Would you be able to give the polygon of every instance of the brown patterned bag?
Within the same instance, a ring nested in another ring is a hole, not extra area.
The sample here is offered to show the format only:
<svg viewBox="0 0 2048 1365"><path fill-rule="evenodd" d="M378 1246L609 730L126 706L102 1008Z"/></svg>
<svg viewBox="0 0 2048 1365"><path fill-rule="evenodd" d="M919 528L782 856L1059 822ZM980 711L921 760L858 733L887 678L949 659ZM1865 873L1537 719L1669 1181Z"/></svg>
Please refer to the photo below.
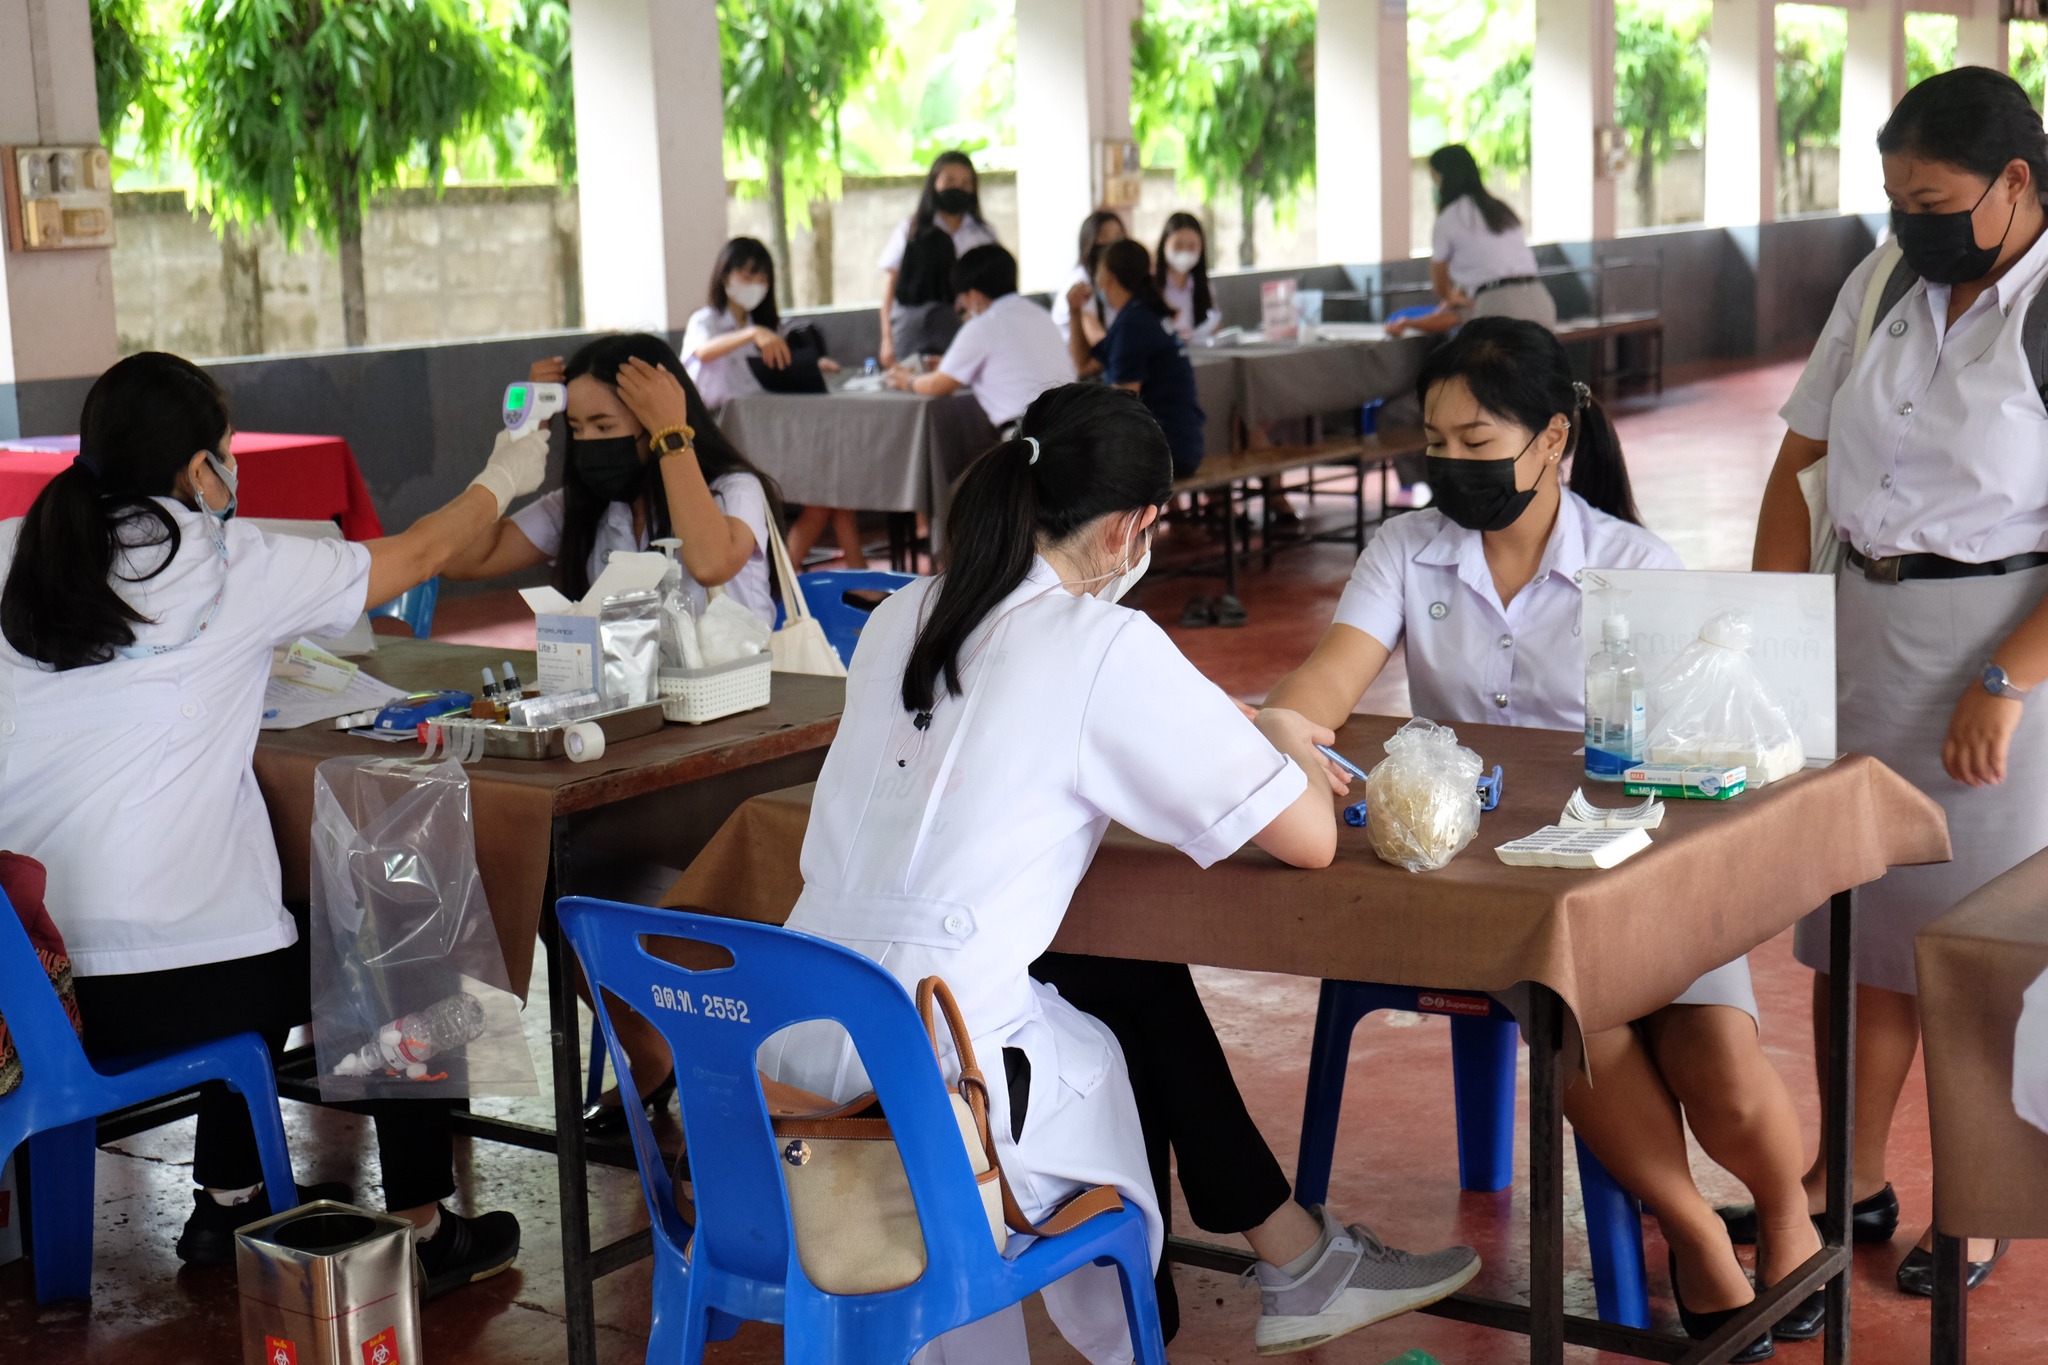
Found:
<svg viewBox="0 0 2048 1365"><path fill-rule="evenodd" d="M12 904L75 1031L82 1037L82 1026L73 985L71 963L61 936L44 906L48 872L38 860L16 853L0 851L0 889ZM21 1062L4 1020L0 1016L0 1095L18 1087L22 1076Z"/></svg>

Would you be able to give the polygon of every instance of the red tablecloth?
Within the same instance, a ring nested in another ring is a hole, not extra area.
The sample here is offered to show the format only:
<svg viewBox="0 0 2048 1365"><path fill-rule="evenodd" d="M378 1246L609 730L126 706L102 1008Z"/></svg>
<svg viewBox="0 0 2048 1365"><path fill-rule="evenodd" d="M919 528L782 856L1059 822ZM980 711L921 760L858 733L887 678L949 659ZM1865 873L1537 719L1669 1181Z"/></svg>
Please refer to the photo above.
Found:
<svg viewBox="0 0 2048 1365"><path fill-rule="evenodd" d="M232 447L239 473L238 508L244 515L297 520L337 520L348 540L379 539L384 533L368 489L346 441L329 436L235 432ZM71 462L79 446L76 435L0 441L0 519L23 516L44 485Z"/></svg>

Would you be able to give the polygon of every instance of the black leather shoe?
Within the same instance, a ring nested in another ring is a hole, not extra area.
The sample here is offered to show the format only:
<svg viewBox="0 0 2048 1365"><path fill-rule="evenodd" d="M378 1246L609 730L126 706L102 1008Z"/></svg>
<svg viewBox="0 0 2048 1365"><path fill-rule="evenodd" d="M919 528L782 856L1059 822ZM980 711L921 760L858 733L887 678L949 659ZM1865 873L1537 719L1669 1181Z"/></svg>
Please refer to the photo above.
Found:
<svg viewBox="0 0 2048 1365"><path fill-rule="evenodd" d="M421 1301L430 1301L466 1285L492 1277L509 1267L517 1256L522 1232L515 1216L508 1211L493 1211L468 1219L442 1207L440 1228L431 1240L416 1240L414 1247L422 1272Z"/></svg>
<svg viewBox="0 0 2048 1365"><path fill-rule="evenodd" d="M1929 1298L1933 1297L1935 1266L1933 1252L1916 1247L1909 1250L1896 1271L1896 1285L1905 1294ZM1965 1282L1967 1290L1974 1290L1986 1280L1995 1265L2009 1249L2009 1239L1998 1239L1991 1260L1968 1262Z"/></svg>
<svg viewBox="0 0 2048 1365"><path fill-rule="evenodd" d="M1785 1342L1803 1342L1819 1337L1826 1328L1826 1299L1824 1290L1816 1290L1771 1328L1774 1340Z"/></svg>
<svg viewBox="0 0 2048 1365"><path fill-rule="evenodd" d="M1851 1241L1858 1245L1885 1243L1895 1237L1900 1215L1900 1206L1893 1187L1888 1183L1877 1193L1851 1205ZM1732 1242L1738 1245L1755 1245L1757 1238L1757 1218L1754 1203L1719 1207L1716 1211L1726 1225Z"/></svg>
<svg viewBox="0 0 2048 1365"><path fill-rule="evenodd" d="M1687 1336L1695 1340L1705 1340L1747 1307L1709 1312L1695 1313L1686 1306L1680 1289L1674 1252L1669 1258L1669 1267L1673 1296L1683 1329ZM1776 1353L1772 1333L1768 1331L1730 1359L1732 1365L1751 1365L1771 1358Z"/></svg>
<svg viewBox="0 0 2048 1365"><path fill-rule="evenodd" d="M266 1190L259 1190L248 1203L223 1207L204 1189L194 1190L195 1207L176 1244L176 1255L188 1265L207 1267L233 1264L235 1257L235 1233L239 1229L272 1216L275 1210ZM347 1184L331 1183L296 1188L294 1201L283 1207L289 1208L318 1200L352 1203L353 1192Z"/></svg>
<svg viewBox="0 0 2048 1365"><path fill-rule="evenodd" d="M588 1106L583 1112L585 1135L591 1138L623 1137L629 1131L623 1105L607 1105L600 1103ZM660 1113L676 1093L676 1084L672 1070L669 1075L655 1090L644 1097L642 1102L651 1117Z"/></svg>

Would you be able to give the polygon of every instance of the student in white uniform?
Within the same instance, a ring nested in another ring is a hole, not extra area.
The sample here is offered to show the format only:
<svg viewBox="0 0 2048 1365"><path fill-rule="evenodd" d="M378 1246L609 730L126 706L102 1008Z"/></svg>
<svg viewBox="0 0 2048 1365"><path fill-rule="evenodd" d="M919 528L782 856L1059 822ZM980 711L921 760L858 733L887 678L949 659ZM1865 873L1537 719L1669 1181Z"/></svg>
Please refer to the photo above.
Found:
<svg viewBox="0 0 2048 1365"><path fill-rule="evenodd" d="M1167 218L1154 259L1154 277L1167 303L1174 309L1174 325L1184 343L1205 344L1222 326L1222 313L1215 304L1208 273L1206 233L1198 216L1178 211Z"/></svg>
<svg viewBox="0 0 2048 1365"><path fill-rule="evenodd" d="M1325 866L1335 854L1332 781L1312 745L1329 734L1290 713L1266 711L1254 722L1189 664L1146 616L1114 604L1146 569L1154 526L1171 489L1170 454L1157 425L1135 397L1101 385L1067 385L1037 399L1023 420L1024 435L996 447L967 471L955 498L948 570L889 598L872 616L852 661L845 716L821 773L801 860L806 886L788 924L873 956L908 986L936 973L957 993L978 1054L1002 1058L1009 1085L992 1086L991 1115L1002 1162L1028 1217L1040 1221L1082 1187L1109 1183L1147 1214L1156 1263L1163 1232L1131 1081L1114 1034L1027 972L1052 939L1111 819L1209 866L1251 841L1294 866ZM1268 1324L1295 1338L1332 1336L1321 1313L1358 1320L1375 1293L1352 1285L1353 1271L1396 1268L1400 1256L1287 1202L1267 1232L1306 1266L1292 1277L1262 1265L1261 1279L1292 1313ZM1046 1308L1069 1341L1097 1365L1132 1359L1116 1271L1094 1266L1047 1291ZM838 1099L867 1087L857 1055L837 1028L805 1025L764 1048L764 1066L781 1079ZM939 1341L928 1358L981 1362L1025 1358L1021 1312L1011 1310Z"/></svg>
<svg viewBox="0 0 2048 1365"><path fill-rule="evenodd" d="M1467 148L1455 144L1440 148L1428 158L1432 179L1437 186L1439 209L1433 230L1431 280L1440 304L1435 312L1423 318L1391 325L1390 333L1447 331L1467 317L1493 315L1519 317L1551 327L1558 321L1554 298L1538 276L1538 264L1516 212L1486 189L1478 165Z"/></svg>
<svg viewBox="0 0 2048 1365"><path fill-rule="evenodd" d="M935 371L919 374L900 368L890 371L889 381L895 388L930 396L943 396L968 386L992 425L999 429L1020 418L1032 401L1047 390L1075 379L1075 369L1066 344L1046 309L1017 292L1017 263L1007 250L991 244L971 251L955 265L954 280L958 308L967 319Z"/></svg>
<svg viewBox="0 0 2048 1365"><path fill-rule="evenodd" d="M978 192L978 174L969 155L955 149L938 154L928 171L914 215L896 226L878 263L886 281L882 296L885 301L895 298L898 275L908 242L927 228L939 225L952 239L957 258L977 247L994 244L997 239L983 218ZM883 367L893 366L908 355L900 355L893 332L891 310L885 307L880 314L881 335L878 356Z"/></svg>
<svg viewBox="0 0 2048 1365"><path fill-rule="evenodd" d="M1433 506L1388 522L1358 561L1332 625L1309 660L1275 689L1268 704L1299 710L1321 725L1341 723L1404 640L1414 711L1433 720L1583 730L1584 665L1578 573L1584 568L1681 568L1671 548L1639 524L1619 443L1603 409L1573 376L1565 350L1546 328L1514 318L1478 318L1425 361L1420 379ZM1726 1229L1692 1181L1681 1113L1710 1155L1745 1182L1756 1198L1764 1230L1760 1283L1774 1284L1820 1247L1799 1179L1804 1151L1797 1115L1784 1082L1761 1048L1746 957L1696 981L1672 1004L1631 1025L1585 1038L1591 1079L1567 1087L1565 1114L1610 1172L1656 1213L1673 1251L1681 1312L1688 1332L1702 1338L1754 1296ZM1807 1340L1823 1330L1824 1300L1817 1292L1777 1329L1778 1340ZM1752 1362L1772 1354L1767 1334L1734 1359Z"/></svg>
<svg viewBox="0 0 2048 1365"><path fill-rule="evenodd" d="M1071 295L1076 286L1086 286L1091 295L1091 306L1081 309L1084 328L1091 348L1103 339L1109 320L1102 315L1100 298L1094 298L1094 267L1099 249L1129 237L1122 217L1111 209L1098 209L1084 219L1079 232L1077 262L1060 289L1053 292L1051 315L1063 339L1071 341L1074 312Z"/></svg>
<svg viewBox="0 0 2048 1365"><path fill-rule="evenodd" d="M237 478L226 399L209 374L179 357L148 352L122 359L95 382L83 407L79 456L38 495L25 518L0 521L0 842L48 866L48 906L71 955L88 1055L111 1059L256 1031L280 1055L290 1029L310 1019L310 966L299 926L280 899L279 857L251 764L274 647L307 635L341 635L365 610L424 581L545 475L546 438L500 435L487 467L463 494L401 534L366 544L272 536L233 519ZM451 1117L445 1101L375 1103L386 1205L415 1224L429 1297L502 1270L516 1257L520 1228L509 1211L466 1218L440 1206L455 1193ZM194 1209L176 1245L180 1258L197 1266L233 1263L234 1229L301 1202L301 1191L266 1191L246 1107L220 1085L202 1089L193 1157ZM349 1198L345 1187L310 1190L313 1197Z"/></svg>
<svg viewBox="0 0 2048 1365"><path fill-rule="evenodd" d="M2020 85L2002 73L1967 66L1926 80L1906 94L1878 137L1897 250L1903 254L1897 302L1882 309L1893 252L1875 252L1845 282L1828 326L1782 414L1789 427L1762 504L1754 564L1760 570L1803 571L1809 567L1810 514L1797 474L1826 457L1825 511L1847 553L1838 584L1839 712L1844 750L1873 754L1943 806L1955 859L1935 867L1898 869L1858 891L1854 1194L1858 1240L1889 1241L1900 1212L1887 1176L1887 1139L1920 1037L1913 935L1972 891L2048 844L2048 712L2034 696L2048 672L2048 466L2040 462L2048 421L2023 332L2048 280L2048 224L2040 198L2048 179L2042 122ZM1827 1058L1828 920L1825 910L1802 925L1794 949L1815 972L1814 1023L1819 1058ZM1933 1264L1926 1237L1898 1267L1902 1291L1931 1294ZM1971 1286L1985 1279L2004 1245L1978 1240L1969 1249ZM1806 1177L1815 1208L1821 1205L1824 1162L1817 1159Z"/></svg>

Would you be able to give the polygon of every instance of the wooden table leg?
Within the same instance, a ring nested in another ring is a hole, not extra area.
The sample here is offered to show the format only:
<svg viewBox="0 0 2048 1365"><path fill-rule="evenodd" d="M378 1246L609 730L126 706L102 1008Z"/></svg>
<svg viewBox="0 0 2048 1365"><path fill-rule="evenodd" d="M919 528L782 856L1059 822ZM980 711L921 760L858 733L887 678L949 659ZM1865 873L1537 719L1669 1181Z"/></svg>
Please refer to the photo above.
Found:
<svg viewBox="0 0 2048 1365"><path fill-rule="evenodd" d="M1832 897L1829 990L1830 1044L1824 1112L1826 1134L1826 1206L1820 1218L1823 1243L1831 1247L1851 1246L1850 1217L1853 1200L1854 1085L1856 1002L1854 971L1855 926L1851 891ZM1828 1365L1844 1365L1850 1358L1850 1304L1851 1272L1846 1268L1826 1285L1827 1316L1824 1359Z"/></svg>
<svg viewBox="0 0 2048 1365"><path fill-rule="evenodd" d="M1562 1001L1547 987L1531 984L1528 1026L1530 1090L1529 1105L1529 1329L1531 1365L1562 1365L1565 1358L1563 1234L1564 1228L1562 1105Z"/></svg>
<svg viewBox="0 0 2048 1365"><path fill-rule="evenodd" d="M1967 1241L1936 1232L1934 1244L1934 1288L1931 1324L1930 1365L1964 1365L1967 1360Z"/></svg>

